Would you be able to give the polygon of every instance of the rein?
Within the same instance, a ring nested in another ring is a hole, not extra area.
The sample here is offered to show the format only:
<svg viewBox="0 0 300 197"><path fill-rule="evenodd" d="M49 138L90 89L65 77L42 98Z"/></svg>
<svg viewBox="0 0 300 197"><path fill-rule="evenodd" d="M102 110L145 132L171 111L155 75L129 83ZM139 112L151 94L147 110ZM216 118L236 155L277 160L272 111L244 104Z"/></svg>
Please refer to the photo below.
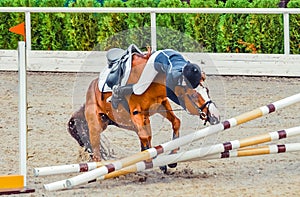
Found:
<svg viewBox="0 0 300 197"><path fill-rule="evenodd" d="M175 111L186 111L183 109L173 109L171 110L150 110L144 111L146 110L141 111L137 112L139 111L132 112L134 113L134 115L138 113L143 113L148 112L146 113L156 112L160 112Z"/></svg>
<svg viewBox="0 0 300 197"><path fill-rule="evenodd" d="M204 103L202 106L198 107L194 101L192 99L190 95L187 95L187 96L193 105L198 111L200 115L201 118L205 119L207 116L203 111L204 108L208 105L212 103L212 101L210 100Z"/></svg>

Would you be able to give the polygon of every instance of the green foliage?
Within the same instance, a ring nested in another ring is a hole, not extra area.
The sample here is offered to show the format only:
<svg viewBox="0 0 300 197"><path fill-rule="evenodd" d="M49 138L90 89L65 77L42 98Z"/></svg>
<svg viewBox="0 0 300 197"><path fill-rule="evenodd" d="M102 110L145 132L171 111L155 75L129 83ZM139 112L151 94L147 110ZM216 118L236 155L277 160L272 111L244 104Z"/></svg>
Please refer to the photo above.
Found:
<svg viewBox="0 0 300 197"><path fill-rule="evenodd" d="M157 49L168 48L172 48L179 51L190 51L194 46L194 40L187 34L185 34L186 30L185 25L188 18L188 14L163 13L161 14L157 14L156 20L157 28ZM179 0L161 0L158 5L158 7L163 8L186 8L189 6L185 3L181 3L183 2Z"/></svg>
<svg viewBox="0 0 300 197"><path fill-rule="evenodd" d="M239 43L240 40L244 40L243 37L245 30L246 32L245 22L247 18L248 14L225 14L220 17L220 21L218 25L218 29L217 34L218 34L216 44L217 44L216 49L217 47L218 52L245 52L246 47L240 44ZM227 0L225 6L227 8L248 8L250 7L250 3L246 0Z"/></svg>
<svg viewBox="0 0 300 197"><path fill-rule="evenodd" d="M107 50L114 47L119 47L124 48L121 46L124 46L126 42L127 41L123 39L113 35L117 34L115 33L121 32L127 29L127 25L125 21L127 17L127 14L123 13L114 13L110 14L102 14L101 20L98 22L99 29L97 33L97 38L98 46L99 50ZM105 1L104 5L102 6L107 7L125 7L125 5L123 1L119 0L111 0L109 1Z"/></svg>
<svg viewBox="0 0 300 197"><path fill-rule="evenodd" d="M290 17L290 49L291 49L290 53L293 54L300 54L300 15L298 14L291 14ZM300 8L300 1L298 0L292 0L288 3L287 7L290 8Z"/></svg>
<svg viewBox="0 0 300 197"><path fill-rule="evenodd" d="M279 14L188 14L163 13L156 15L157 49L172 48L181 51L229 52L256 53L284 53L283 32L283 16ZM31 13L31 41L33 50L106 50L113 47L125 48L133 43L140 47L145 47L151 44L151 19L149 13L112 13L108 14L88 13ZM0 0L0 7L20 7L24 6L39 7L137 7L180 8L209 8L213 7L240 8L277 8L280 0L227 0L225 4L221 1L215 0L190 0L190 4L177 0L99 0L51 0ZM25 21L24 13L0 13L0 49L16 49L18 40L23 40L22 36L9 32L10 28ZM300 14L290 14L290 54L300 54ZM300 0L289 0L288 8L300 8Z"/></svg>
<svg viewBox="0 0 300 197"><path fill-rule="evenodd" d="M163 14L157 14L157 26L166 27L172 29L177 30L181 32L185 32L185 28L184 23L185 25L185 19L187 14L167 14L161 13ZM158 3L158 7L163 8L182 8L187 7L187 3L183 3L179 0L161 0L159 4Z"/></svg>
<svg viewBox="0 0 300 197"><path fill-rule="evenodd" d="M217 29L221 14L190 14L187 18L185 26L186 26L186 33L192 37L193 38L202 46L204 51L215 52L217 52L216 43L217 38L217 34L216 33L218 29ZM222 7L222 5L220 5L216 4L215 0L191 0L190 3L190 7L195 8L209 8Z"/></svg>
<svg viewBox="0 0 300 197"><path fill-rule="evenodd" d="M161 49L170 48L174 49L178 51L185 52L202 51L202 49L201 45L197 42L190 36L184 33L177 30L172 30L174 29L163 27L157 27L157 49Z"/></svg>
<svg viewBox="0 0 300 197"><path fill-rule="evenodd" d="M32 28L31 35L32 49L37 50L59 50L66 49L65 44L67 40L67 33L65 29L66 25L66 13L31 13L31 30ZM45 7L49 6L54 7L62 7L65 1L66 0L54 0L50 1L44 0L34 1L36 0L31 0L30 5L33 7Z"/></svg>
<svg viewBox="0 0 300 197"><path fill-rule="evenodd" d="M151 26L151 18L149 13L129 13L127 18L126 21L128 29L124 35L123 34L123 38L127 41L128 45L132 43L136 44L137 46L142 47L150 46L151 44L151 31L149 27ZM130 0L126 2L126 6L131 7L157 7L157 2L150 0Z"/></svg>
<svg viewBox="0 0 300 197"><path fill-rule="evenodd" d="M282 15L274 14L250 14L245 22L246 30L244 34L243 39L239 43L244 45L246 47L245 51L254 53L258 52L259 53L277 53L275 54L283 53L284 50L283 45L283 26ZM277 0L254 0L251 5L255 8L263 7L268 8L275 8L279 5Z"/></svg>
<svg viewBox="0 0 300 197"><path fill-rule="evenodd" d="M66 19L67 21L65 29L66 29L68 38L66 44L67 44L66 49L69 50L91 50L95 47L97 38L97 33L99 30L99 23L101 19L102 15L95 13L76 13L72 14L66 14ZM75 0L77 1L69 3L69 7L100 7L100 4L95 0Z"/></svg>
<svg viewBox="0 0 300 197"><path fill-rule="evenodd" d="M24 17L25 17L24 13L0 13L0 48L5 49L16 49L18 45L18 41L20 41L24 40L22 36L20 35L15 34L9 31L10 28L24 22ZM9 0L1 0L0 3L0 7L21 7L26 5L25 2L27 1L23 0L17 0L13 1Z"/></svg>
<svg viewBox="0 0 300 197"><path fill-rule="evenodd" d="M127 24L129 29L143 27L149 27L151 23L150 18L150 14L146 13L129 13L127 18L126 21ZM155 2L151 0L130 0L126 2L126 6L129 7L155 7L157 6Z"/></svg>

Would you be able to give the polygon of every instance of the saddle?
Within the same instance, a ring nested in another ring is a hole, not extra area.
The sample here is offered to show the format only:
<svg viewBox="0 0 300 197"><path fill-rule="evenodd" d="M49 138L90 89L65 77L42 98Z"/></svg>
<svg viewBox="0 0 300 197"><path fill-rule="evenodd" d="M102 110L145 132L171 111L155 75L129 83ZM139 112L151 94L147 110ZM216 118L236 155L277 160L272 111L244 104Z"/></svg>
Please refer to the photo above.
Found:
<svg viewBox="0 0 300 197"><path fill-rule="evenodd" d="M108 64L108 69L110 70L107 76L106 81L107 86L111 88L116 85L125 85L128 79L130 74L132 61L132 57L134 54L138 54L143 55L143 53L136 45L132 44L125 50L118 48L113 48L109 50L108 51L106 55L107 60Z"/></svg>

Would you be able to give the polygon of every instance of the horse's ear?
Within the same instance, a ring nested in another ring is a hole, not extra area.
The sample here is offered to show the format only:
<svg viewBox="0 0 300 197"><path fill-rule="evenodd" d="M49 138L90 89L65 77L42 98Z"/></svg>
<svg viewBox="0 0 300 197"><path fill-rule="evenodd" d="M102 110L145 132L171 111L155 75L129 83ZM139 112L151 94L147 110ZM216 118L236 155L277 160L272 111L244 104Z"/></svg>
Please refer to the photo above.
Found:
<svg viewBox="0 0 300 197"><path fill-rule="evenodd" d="M151 53L151 46L148 45L146 48L147 48L147 52L150 53Z"/></svg>
<svg viewBox="0 0 300 197"><path fill-rule="evenodd" d="M147 46L146 49L147 47L147 52L146 56L147 60L151 55L151 46Z"/></svg>
<svg viewBox="0 0 300 197"><path fill-rule="evenodd" d="M204 71L202 71L201 74L201 78L200 83L205 81L206 79L206 75Z"/></svg>

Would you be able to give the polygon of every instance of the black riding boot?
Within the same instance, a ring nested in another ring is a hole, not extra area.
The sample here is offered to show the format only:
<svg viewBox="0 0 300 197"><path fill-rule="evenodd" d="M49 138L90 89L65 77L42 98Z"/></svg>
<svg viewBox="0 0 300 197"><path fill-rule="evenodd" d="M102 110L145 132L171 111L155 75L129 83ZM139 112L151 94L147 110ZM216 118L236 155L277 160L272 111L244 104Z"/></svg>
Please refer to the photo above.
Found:
<svg viewBox="0 0 300 197"><path fill-rule="evenodd" d="M113 92L111 100L113 108L117 108L120 102L125 101L125 96L133 93L133 84L129 84L131 85L128 85L116 87L113 88Z"/></svg>

